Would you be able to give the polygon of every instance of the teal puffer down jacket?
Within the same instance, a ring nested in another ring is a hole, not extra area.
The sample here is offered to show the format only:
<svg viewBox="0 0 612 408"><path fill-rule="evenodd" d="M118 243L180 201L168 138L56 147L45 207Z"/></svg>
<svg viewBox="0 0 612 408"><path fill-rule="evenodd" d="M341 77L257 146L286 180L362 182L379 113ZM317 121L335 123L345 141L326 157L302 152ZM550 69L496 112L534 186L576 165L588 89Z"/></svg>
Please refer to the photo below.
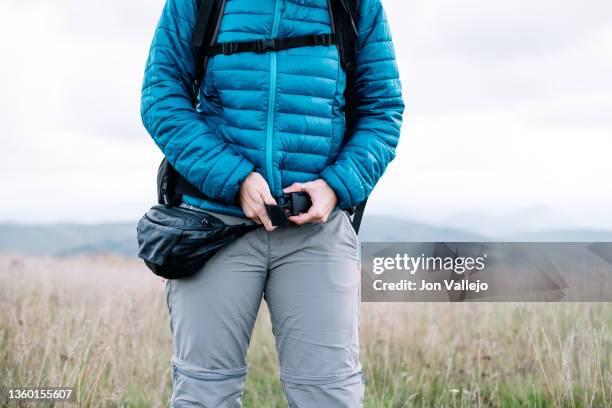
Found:
<svg viewBox="0 0 612 408"><path fill-rule="evenodd" d="M184 196L185 202L207 209L242 216L237 200L240 184L250 172L257 171L265 177L273 195L282 194L282 189L295 182L305 182L323 178L336 193L340 209L355 206L367 197L394 156L399 137L404 106L391 36L380 0L361 0L356 78L357 116L356 131L349 140L344 140L344 91L346 79L336 46L314 46L262 53L221 54L210 58L199 92L200 103L197 109L190 103L189 92L195 71L194 50L189 43L197 12L196 0L167 0L155 33L147 62L142 90L141 114L144 125L171 164L189 181L212 200L204 201ZM332 32L327 0L227 0L219 28L218 41L240 41Z"/></svg>

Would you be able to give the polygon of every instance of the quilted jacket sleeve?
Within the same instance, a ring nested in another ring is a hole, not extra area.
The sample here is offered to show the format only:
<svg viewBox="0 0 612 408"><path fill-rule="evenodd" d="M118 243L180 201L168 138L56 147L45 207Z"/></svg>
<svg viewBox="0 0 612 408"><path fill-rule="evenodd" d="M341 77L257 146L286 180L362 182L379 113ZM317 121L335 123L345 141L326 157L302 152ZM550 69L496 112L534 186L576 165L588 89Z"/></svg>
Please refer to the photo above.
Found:
<svg viewBox="0 0 612 408"><path fill-rule="evenodd" d="M235 202L240 184L253 169L254 165L236 151L233 146L222 141L217 135L214 128L208 125L190 102L189 93L195 69L194 60L194 49L189 43L197 12L195 0L167 0L153 38L145 71L141 102L141 113L143 124L169 161L179 173L208 196L219 201L229 203Z"/></svg>
<svg viewBox="0 0 612 408"><path fill-rule="evenodd" d="M398 143L404 107L399 77L392 40L385 13L380 0L361 0L360 5L359 38L356 74L357 122L354 134L340 152L335 162L324 169L321 175L336 193L339 207L344 208L355 206L367 198L389 163L395 156L395 150Z"/></svg>

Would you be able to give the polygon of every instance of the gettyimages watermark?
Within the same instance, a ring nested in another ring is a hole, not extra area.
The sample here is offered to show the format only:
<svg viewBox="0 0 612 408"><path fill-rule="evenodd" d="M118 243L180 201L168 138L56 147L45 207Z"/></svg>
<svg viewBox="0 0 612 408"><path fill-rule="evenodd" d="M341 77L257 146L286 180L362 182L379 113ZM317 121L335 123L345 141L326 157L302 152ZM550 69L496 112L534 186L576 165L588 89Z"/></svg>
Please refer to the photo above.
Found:
<svg viewBox="0 0 612 408"><path fill-rule="evenodd" d="M442 302L459 301L612 301L612 243L535 243L473 242L373 243L364 242L361 248L361 285L362 301L369 302L435 301Z"/></svg>

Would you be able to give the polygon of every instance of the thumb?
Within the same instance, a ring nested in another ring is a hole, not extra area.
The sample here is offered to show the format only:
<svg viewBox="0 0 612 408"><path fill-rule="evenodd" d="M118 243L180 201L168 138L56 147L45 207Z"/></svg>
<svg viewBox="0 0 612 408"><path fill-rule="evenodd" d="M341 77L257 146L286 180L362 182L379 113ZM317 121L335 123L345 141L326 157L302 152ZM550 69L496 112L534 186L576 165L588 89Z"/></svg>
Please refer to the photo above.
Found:
<svg viewBox="0 0 612 408"><path fill-rule="evenodd" d="M283 189L283 192L289 194L287 193L300 192L302 191L302 183L294 183L289 186Z"/></svg>

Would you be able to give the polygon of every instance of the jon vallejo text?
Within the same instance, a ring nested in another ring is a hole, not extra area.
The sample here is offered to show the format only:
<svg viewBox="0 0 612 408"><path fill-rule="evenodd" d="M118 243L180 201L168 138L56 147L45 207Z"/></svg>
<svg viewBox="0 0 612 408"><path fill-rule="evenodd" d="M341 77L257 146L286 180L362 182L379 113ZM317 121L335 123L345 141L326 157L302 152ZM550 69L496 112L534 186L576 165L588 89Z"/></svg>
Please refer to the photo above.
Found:
<svg viewBox="0 0 612 408"><path fill-rule="evenodd" d="M416 257L405 254L397 254L393 257L374 257L372 263L372 272L376 275L380 275L387 271L395 270L404 271L413 276L418 271L432 272L437 271L448 271L460 275L474 271L483 271L486 267L486 254L476 257L440 257L423 255ZM471 281L460 279L446 279L441 282L430 282L426 280L415 281L406 279L393 282L386 282L381 279L373 280L373 290L382 291L436 291L447 290L480 292L488 290L488 284L479 280Z"/></svg>

